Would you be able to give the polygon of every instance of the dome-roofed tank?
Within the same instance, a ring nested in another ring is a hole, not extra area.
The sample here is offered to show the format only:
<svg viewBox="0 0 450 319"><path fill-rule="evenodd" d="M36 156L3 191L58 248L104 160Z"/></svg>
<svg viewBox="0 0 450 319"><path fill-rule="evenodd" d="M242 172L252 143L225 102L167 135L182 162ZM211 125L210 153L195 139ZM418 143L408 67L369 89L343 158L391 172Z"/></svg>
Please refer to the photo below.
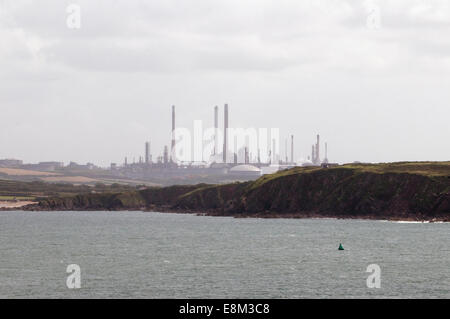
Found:
<svg viewBox="0 0 450 319"><path fill-rule="evenodd" d="M256 167L252 165L244 164L242 165L238 165L233 167L229 170L229 174L237 175L254 176L260 176L261 174L261 170L257 167Z"/></svg>

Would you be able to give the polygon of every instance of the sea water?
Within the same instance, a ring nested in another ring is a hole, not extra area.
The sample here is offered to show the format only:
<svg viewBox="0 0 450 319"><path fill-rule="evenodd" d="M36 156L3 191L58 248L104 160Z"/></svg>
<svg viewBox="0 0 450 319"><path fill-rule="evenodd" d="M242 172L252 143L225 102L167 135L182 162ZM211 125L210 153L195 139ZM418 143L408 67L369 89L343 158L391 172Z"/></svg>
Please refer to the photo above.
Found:
<svg viewBox="0 0 450 319"><path fill-rule="evenodd" d="M450 223L401 223L381 221L318 219L264 219L196 216L184 214L137 212L31 212L9 211L0 213L0 298L336 298L450 298ZM368 279L374 264L379 266L380 289L367 284ZM79 290L68 283L68 278L73 275L73 265L79 266ZM337 250L341 242L345 250Z"/></svg>

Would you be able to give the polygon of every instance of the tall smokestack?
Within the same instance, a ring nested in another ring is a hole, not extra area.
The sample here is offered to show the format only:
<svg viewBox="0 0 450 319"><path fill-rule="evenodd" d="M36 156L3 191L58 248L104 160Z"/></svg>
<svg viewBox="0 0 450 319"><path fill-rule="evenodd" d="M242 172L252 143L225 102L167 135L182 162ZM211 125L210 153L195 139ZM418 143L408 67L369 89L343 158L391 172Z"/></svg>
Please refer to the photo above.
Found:
<svg viewBox="0 0 450 319"><path fill-rule="evenodd" d="M272 159L274 164L276 164L276 140L274 139L272 139Z"/></svg>
<svg viewBox="0 0 450 319"><path fill-rule="evenodd" d="M249 156L248 149L246 146L244 150L245 151L244 155L245 159L244 157L244 163L247 164L249 163Z"/></svg>
<svg viewBox="0 0 450 319"><path fill-rule="evenodd" d="M228 128L228 104L225 104L224 109L224 134L223 153L223 162L226 163L227 161L227 154L228 146L227 142Z"/></svg>
<svg viewBox="0 0 450 319"><path fill-rule="evenodd" d="M311 159L312 163L315 163L316 162L315 155L315 149L313 144L312 147L312 152Z"/></svg>
<svg viewBox="0 0 450 319"><path fill-rule="evenodd" d="M293 166L294 162L293 158L293 154L294 150L293 152L294 146L294 137L295 136L291 135L291 163Z"/></svg>
<svg viewBox="0 0 450 319"><path fill-rule="evenodd" d="M175 159L175 105L172 105L172 134L171 149L170 160L172 163Z"/></svg>
<svg viewBox="0 0 450 319"><path fill-rule="evenodd" d="M287 138L285 138L285 164L289 163L288 162L288 151L287 142Z"/></svg>
<svg viewBox="0 0 450 319"><path fill-rule="evenodd" d="M234 158L233 163L236 164L238 163L238 154L237 141L237 137L235 134L234 139L234 147L233 154Z"/></svg>
<svg viewBox="0 0 450 319"><path fill-rule="evenodd" d="M320 164L320 152L319 154L320 148L320 137L318 133L317 135L317 141L315 151L316 149L316 158L317 164Z"/></svg>
<svg viewBox="0 0 450 319"><path fill-rule="evenodd" d="M168 149L167 144L165 147L164 145L164 149L163 158L164 164L168 164L169 159L168 156L169 158L168 153Z"/></svg>
<svg viewBox="0 0 450 319"><path fill-rule="evenodd" d="M218 106L215 106L214 109L214 155L216 155L218 151L219 147L218 146L219 141L218 143Z"/></svg>
<svg viewBox="0 0 450 319"><path fill-rule="evenodd" d="M150 149L150 143L148 140L145 144L145 163L148 164L149 164L151 160Z"/></svg>

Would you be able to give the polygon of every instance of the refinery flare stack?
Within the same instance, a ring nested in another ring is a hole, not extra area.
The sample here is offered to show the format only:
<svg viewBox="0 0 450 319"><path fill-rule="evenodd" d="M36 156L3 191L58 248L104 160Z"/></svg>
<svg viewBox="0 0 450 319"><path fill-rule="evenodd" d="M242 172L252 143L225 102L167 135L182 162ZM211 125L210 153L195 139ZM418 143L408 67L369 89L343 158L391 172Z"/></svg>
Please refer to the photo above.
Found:
<svg viewBox="0 0 450 319"><path fill-rule="evenodd" d="M224 133L223 152L223 163L227 163L228 144L227 138L228 134L228 104L225 104L224 109Z"/></svg>

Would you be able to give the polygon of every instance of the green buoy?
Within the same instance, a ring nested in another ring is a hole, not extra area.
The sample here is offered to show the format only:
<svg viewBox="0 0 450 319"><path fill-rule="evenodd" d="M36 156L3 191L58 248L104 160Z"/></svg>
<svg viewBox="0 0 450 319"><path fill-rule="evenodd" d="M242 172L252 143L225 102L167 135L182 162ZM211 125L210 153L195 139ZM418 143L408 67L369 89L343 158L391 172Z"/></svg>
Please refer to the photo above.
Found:
<svg viewBox="0 0 450 319"><path fill-rule="evenodd" d="M338 250L344 250L344 249L341 243L340 242Z"/></svg>

